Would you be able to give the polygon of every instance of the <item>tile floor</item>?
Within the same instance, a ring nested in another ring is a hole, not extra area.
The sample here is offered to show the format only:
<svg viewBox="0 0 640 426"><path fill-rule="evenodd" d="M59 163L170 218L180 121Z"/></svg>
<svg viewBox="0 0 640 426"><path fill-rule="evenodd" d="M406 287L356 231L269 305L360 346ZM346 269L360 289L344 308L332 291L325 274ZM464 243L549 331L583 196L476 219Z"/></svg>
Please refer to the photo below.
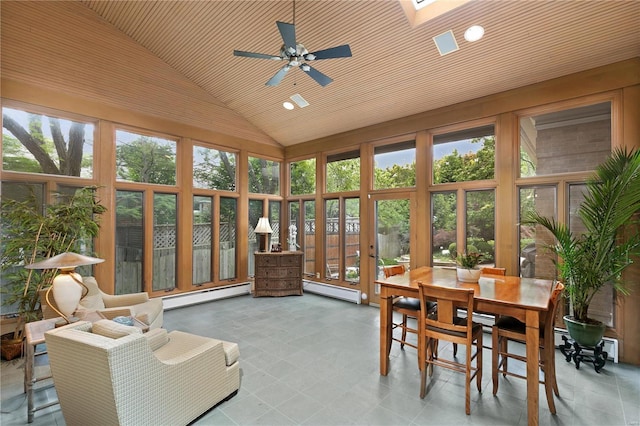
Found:
<svg viewBox="0 0 640 426"><path fill-rule="evenodd" d="M419 376L416 350L407 347L403 352L394 342L391 357L391 370L387 378L379 375L379 312L377 308L356 305L307 293L303 297L265 298L239 297L176 309L165 312L165 327L237 342L240 346L241 386L238 395L197 419L195 425L424 425L466 424L489 425L526 425L526 383L518 378L501 379L497 397L492 396L490 371L491 363L490 351L484 351L483 393L478 393L473 385L471 415L464 414L464 375L437 368L430 391L422 401L419 397ZM556 400L557 416L550 415L541 386L540 424L565 425L640 425L640 367L608 363L599 375L590 365L582 365L578 371L557 351L557 376L561 398ZM26 425L26 401L23 391L21 362L3 362L1 368L1 409L0 422L3 426ZM33 425L65 425L59 405L36 412ZM36 399L38 404L55 397L55 390L51 388L37 392ZM441 355L451 347L441 346Z"/></svg>

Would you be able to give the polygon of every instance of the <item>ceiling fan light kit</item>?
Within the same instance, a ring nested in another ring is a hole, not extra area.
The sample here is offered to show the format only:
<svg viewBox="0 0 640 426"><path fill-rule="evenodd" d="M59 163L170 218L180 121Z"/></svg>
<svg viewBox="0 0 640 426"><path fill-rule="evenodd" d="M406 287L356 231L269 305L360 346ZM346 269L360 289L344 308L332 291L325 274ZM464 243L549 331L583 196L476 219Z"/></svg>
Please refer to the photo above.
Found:
<svg viewBox="0 0 640 426"><path fill-rule="evenodd" d="M350 46L346 44L310 53L308 51L303 44L297 42L295 32L295 2L294 5L294 24L278 21L276 23L283 41L279 56L270 55L261 53L234 50L234 56L283 61L287 63L275 73L275 75L264 84L267 86L277 86L282 80L290 69L295 67L299 68L319 84L324 87L333 81L332 79L316 69L310 66L307 62L327 59L352 57Z"/></svg>

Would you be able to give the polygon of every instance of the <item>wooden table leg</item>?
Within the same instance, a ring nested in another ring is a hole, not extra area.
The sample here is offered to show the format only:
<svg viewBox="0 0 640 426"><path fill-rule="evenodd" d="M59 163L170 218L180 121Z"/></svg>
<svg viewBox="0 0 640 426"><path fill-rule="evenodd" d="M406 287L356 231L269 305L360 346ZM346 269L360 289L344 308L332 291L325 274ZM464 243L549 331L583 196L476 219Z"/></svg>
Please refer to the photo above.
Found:
<svg viewBox="0 0 640 426"><path fill-rule="evenodd" d="M537 426L539 422L539 311L526 311L526 345L527 367L527 400L528 422L528 426Z"/></svg>
<svg viewBox="0 0 640 426"><path fill-rule="evenodd" d="M386 376L389 370L389 355L391 346L392 332L392 301L390 297L386 297L381 294L379 299L380 307L380 374Z"/></svg>

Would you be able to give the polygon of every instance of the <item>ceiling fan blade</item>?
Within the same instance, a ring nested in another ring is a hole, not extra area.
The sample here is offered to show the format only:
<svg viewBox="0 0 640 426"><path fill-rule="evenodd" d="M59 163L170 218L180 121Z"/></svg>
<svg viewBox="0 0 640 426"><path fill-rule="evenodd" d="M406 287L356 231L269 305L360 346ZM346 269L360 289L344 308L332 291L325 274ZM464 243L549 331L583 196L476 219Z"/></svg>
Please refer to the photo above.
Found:
<svg viewBox="0 0 640 426"><path fill-rule="evenodd" d="M244 51L234 50L234 56L248 57L262 59L278 60L282 60L282 57L278 56L259 53L249 52Z"/></svg>
<svg viewBox="0 0 640 426"><path fill-rule="evenodd" d="M319 84L324 87L333 81L331 78L320 72L307 64L303 64L298 67L312 78ZM306 67L309 70L305 70Z"/></svg>
<svg viewBox="0 0 640 426"><path fill-rule="evenodd" d="M277 25L282 38L285 45L290 54L296 53L296 44L295 25L288 23L277 21Z"/></svg>
<svg viewBox="0 0 640 426"><path fill-rule="evenodd" d="M287 64L278 71L270 80L265 83L266 86L277 86L281 81L284 77L291 67Z"/></svg>
<svg viewBox="0 0 640 426"><path fill-rule="evenodd" d="M322 50L305 55L305 59L310 60L318 60L336 58L349 57L353 56L352 55L349 44L338 46ZM306 58L311 55L315 57L314 59Z"/></svg>

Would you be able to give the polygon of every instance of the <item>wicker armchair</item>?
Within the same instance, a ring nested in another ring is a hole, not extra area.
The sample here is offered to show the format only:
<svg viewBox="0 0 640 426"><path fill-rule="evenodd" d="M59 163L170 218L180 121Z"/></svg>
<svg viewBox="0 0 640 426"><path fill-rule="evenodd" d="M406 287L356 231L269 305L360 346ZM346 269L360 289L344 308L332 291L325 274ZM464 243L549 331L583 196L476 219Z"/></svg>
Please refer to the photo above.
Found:
<svg viewBox="0 0 640 426"><path fill-rule="evenodd" d="M94 323L81 321L44 333L53 377L66 425L186 425L220 402L234 396L239 387L239 350L237 344L177 331L167 332L163 329L155 329L145 334L138 328L121 325L109 320L101 320Z"/></svg>
<svg viewBox="0 0 640 426"><path fill-rule="evenodd" d="M96 311L100 313L103 318L112 319L117 316L128 316L135 317L140 321L148 325L149 329L153 329L162 327L163 321L163 304L161 299L150 299L147 292L143 292L119 295L110 295L101 291L95 278L91 276L84 276L82 281L89 291L80 302L76 311L75 315L82 320L88 315ZM42 291L40 297L42 311L44 319L48 319L60 316L47 304L44 296L45 291ZM55 305L53 298L50 298L51 303Z"/></svg>

